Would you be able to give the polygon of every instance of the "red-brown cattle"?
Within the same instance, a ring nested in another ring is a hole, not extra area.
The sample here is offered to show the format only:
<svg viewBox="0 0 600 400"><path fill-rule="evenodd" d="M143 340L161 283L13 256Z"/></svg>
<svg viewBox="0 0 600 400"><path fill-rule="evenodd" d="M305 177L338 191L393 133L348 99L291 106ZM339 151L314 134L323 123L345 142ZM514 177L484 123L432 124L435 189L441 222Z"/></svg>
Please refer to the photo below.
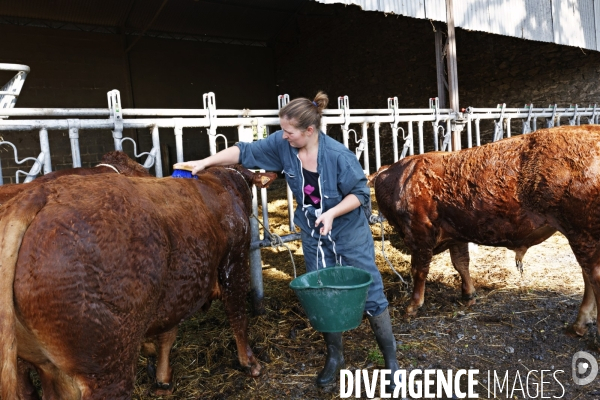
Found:
<svg viewBox="0 0 600 400"><path fill-rule="evenodd" d="M465 298L471 299L475 291L468 272L469 264L468 242L491 246L507 247L522 255L527 248L540 243L557 231L561 232L568 240L581 267L586 285L584 296L574 328L578 334L586 333L586 324L596 319L596 306L600 299L600 175L600 126L588 126L546 129L474 148L448 153L437 152L404 158L380 173L373 179L379 209L400 234L411 253L411 271L414 283L413 295L407 310L408 315L413 314L423 304L425 282L433 255L449 249L453 265L463 279L462 291Z"/></svg>
<svg viewBox="0 0 600 400"><path fill-rule="evenodd" d="M147 177L151 176L145 168L135 161L130 158L127 154L121 151L111 151L104 154L100 162L96 167L90 168L72 168L55 171L48 173L37 178L32 182L20 184L6 184L0 186L0 206L25 190L29 190L48 181L54 180L62 176L71 175L91 175L107 173L113 174L114 173L132 177ZM19 360L19 392L21 397L26 398L36 398L36 392L34 387L30 380L30 376L29 369L26 362Z"/></svg>
<svg viewBox="0 0 600 400"><path fill-rule="evenodd" d="M103 173L118 173L127 176L134 176L138 177L151 176L145 168L127 156L127 154L121 151L112 151L103 155L99 165L92 168L73 168L54 171L39 177L28 183L18 184L6 184L0 186L0 205L9 200L23 191L65 175L93 175Z"/></svg>
<svg viewBox="0 0 600 400"><path fill-rule="evenodd" d="M259 375L261 367L247 343L245 302L248 280L248 257L250 240L251 184L267 187L276 174L255 174L238 166L234 168L212 168L200 174L199 179L147 178L127 178L120 175L66 176L28 190L6 203L0 210L0 377L2 399L14 399L19 389L17 357L34 366L40 377L45 399L129 399L133 390L136 361L143 337L157 337L166 356L159 354L158 380L170 383L170 372L168 356L179 323L218 297L222 300L236 340L240 364L253 376Z"/></svg>

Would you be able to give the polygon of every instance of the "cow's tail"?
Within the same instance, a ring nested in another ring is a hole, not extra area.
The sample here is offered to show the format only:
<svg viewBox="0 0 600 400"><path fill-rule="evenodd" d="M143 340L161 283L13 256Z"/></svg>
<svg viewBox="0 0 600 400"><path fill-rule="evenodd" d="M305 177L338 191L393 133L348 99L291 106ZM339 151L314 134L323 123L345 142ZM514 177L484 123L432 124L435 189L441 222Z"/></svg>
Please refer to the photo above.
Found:
<svg viewBox="0 0 600 400"><path fill-rule="evenodd" d="M13 291L16 266L19 250L25 233L38 212L42 209L46 201L46 196L41 189L36 188L6 203L0 213L0 392L3 400L9 400L17 398L17 346L14 295Z"/></svg>

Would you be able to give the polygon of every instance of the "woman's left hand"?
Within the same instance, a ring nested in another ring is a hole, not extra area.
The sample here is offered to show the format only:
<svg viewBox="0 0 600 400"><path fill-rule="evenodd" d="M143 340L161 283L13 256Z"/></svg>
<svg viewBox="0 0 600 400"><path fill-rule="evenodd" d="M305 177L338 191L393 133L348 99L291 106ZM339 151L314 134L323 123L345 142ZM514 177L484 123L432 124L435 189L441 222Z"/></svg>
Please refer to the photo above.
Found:
<svg viewBox="0 0 600 400"><path fill-rule="evenodd" d="M332 210L328 210L328 211L322 214L316 219L315 223L315 227L317 227L321 224L323 225L322 226L320 230L320 235L325 236L331 231L333 223L335 216Z"/></svg>

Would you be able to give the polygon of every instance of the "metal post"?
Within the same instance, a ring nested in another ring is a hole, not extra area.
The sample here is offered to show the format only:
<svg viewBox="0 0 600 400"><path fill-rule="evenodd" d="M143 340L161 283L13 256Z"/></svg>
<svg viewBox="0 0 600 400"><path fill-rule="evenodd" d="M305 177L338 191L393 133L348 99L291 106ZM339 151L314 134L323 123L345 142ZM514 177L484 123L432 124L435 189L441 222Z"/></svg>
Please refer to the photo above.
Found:
<svg viewBox="0 0 600 400"><path fill-rule="evenodd" d="M249 252L251 276L251 295L253 307L253 311L255 315L261 315L266 313L263 302L264 296L262 268L262 263L260 249L254 249ZM251 232L251 242L255 242L260 240L258 221L257 219L258 215L257 191L256 186L253 185L252 190L252 213L257 218L250 218Z"/></svg>
<svg viewBox="0 0 600 400"><path fill-rule="evenodd" d="M414 144L413 127L413 123L414 122L410 121L408 123L408 133L407 140L410 140L409 154L412 155L414 155Z"/></svg>
<svg viewBox="0 0 600 400"><path fill-rule="evenodd" d="M437 89L440 106L443 108L447 108L446 95L446 91L447 83L445 77L444 71L443 50L443 39L442 32L434 27L435 31L434 32L435 50L436 60L437 82Z"/></svg>
<svg viewBox="0 0 600 400"><path fill-rule="evenodd" d="M375 146L375 157L376 167L375 171L378 171L381 166L380 145L380 134L379 132L380 124L377 117L376 116L376 121L374 124Z"/></svg>
<svg viewBox="0 0 600 400"><path fill-rule="evenodd" d="M424 121L420 120L421 121L418 121L419 142L419 154L423 154L424 152L424 133L423 131Z"/></svg>
<svg viewBox="0 0 600 400"><path fill-rule="evenodd" d="M363 160L364 170L366 174L369 174L369 165L368 144L368 123L363 121L362 126L362 137L364 145L363 156Z"/></svg>
<svg viewBox="0 0 600 400"><path fill-rule="evenodd" d="M41 151L45 154L44 161L44 175L52 171L52 166L51 162L50 149L47 129L41 128L39 132Z"/></svg>
<svg viewBox="0 0 600 400"><path fill-rule="evenodd" d="M69 132L69 136L71 144L72 155L73 165L74 168L81 168L81 162L79 144L79 130L80 124L78 119L68 119Z"/></svg>
<svg viewBox="0 0 600 400"><path fill-rule="evenodd" d="M453 0L446 0L446 11L448 34L447 65L448 71L448 80L449 102L450 107L455 113L459 113L460 109L459 104L458 79L457 70L457 59L456 42L454 20L454 13ZM452 150L460 150L461 144L460 131L453 130L452 133Z"/></svg>
<svg viewBox="0 0 600 400"><path fill-rule="evenodd" d="M183 149L182 134L183 136L182 118L174 118L174 130L176 146L176 158L178 163L184 162ZM215 139L216 142L216 136Z"/></svg>
<svg viewBox="0 0 600 400"><path fill-rule="evenodd" d="M154 164L155 168L155 173L156 177L163 177L163 172L160 145L159 130L157 125L153 125L151 134L152 138L153 151L155 149L155 160Z"/></svg>

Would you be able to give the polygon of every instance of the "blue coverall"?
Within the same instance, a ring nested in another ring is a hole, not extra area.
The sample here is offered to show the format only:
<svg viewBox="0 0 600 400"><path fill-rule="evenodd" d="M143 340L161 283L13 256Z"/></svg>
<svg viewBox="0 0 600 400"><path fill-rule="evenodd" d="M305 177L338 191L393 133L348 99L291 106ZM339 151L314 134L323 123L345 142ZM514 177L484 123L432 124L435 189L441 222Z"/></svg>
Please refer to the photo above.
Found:
<svg viewBox="0 0 600 400"><path fill-rule="evenodd" d="M355 155L342 144L319 131L317 167L321 197L321 209L316 209L311 205L304 204L302 164L298 156L298 149L293 147L283 138L283 131L280 130L261 140L249 143L241 142L236 144L240 150L239 162L247 168L253 168L271 171L280 171L284 174L298 205L294 215L294 222L301 230L302 243L307 272L315 271L317 267L317 256L320 232L315 226L315 222L319 215L340 203L344 197L351 193L359 199L361 206L344 215L335 218L330 235L321 238L321 249L318 268L338 264L353 266L369 272L373 278L368 294L365 310L370 316L377 316L387 308L388 302L383 291L383 285L381 275L375 264L373 237L363 208L370 207L370 191L366 184L366 177Z"/></svg>

